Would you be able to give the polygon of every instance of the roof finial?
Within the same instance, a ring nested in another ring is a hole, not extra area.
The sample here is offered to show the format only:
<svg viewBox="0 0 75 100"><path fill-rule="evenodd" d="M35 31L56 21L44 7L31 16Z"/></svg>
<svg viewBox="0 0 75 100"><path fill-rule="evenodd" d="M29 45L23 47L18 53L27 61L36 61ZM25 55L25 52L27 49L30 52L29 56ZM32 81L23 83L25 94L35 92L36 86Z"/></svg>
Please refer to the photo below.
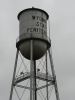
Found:
<svg viewBox="0 0 75 100"><path fill-rule="evenodd" d="M33 5L32 8L34 8Z"/></svg>

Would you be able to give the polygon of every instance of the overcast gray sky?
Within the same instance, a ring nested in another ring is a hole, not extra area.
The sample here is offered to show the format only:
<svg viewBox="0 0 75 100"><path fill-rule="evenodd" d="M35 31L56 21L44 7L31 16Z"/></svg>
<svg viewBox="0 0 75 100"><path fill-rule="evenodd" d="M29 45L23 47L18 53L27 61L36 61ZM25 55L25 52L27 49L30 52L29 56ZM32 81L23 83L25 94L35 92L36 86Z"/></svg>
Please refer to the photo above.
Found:
<svg viewBox="0 0 75 100"><path fill-rule="evenodd" d="M58 88L59 90L60 100L75 100L75 0L0 0L0 100L8 100L9 98L11 85L13 73L15 59L16 53L16 38L18 37L19 33L19 23L17 19L17 17L18 13L24 9L29 8L30 8L33 6L44 10L49 14L50 20L50 35L52 46L53 61L54 61L55 70L57 78Z"/></svg>

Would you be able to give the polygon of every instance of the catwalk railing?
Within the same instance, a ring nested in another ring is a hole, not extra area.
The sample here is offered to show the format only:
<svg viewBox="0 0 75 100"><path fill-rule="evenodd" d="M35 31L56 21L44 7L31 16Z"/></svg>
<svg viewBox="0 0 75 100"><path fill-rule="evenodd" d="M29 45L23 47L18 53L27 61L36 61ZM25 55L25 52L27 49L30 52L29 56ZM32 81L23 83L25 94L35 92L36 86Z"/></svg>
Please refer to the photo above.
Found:
<svg viewBox="0 0 75 100"><path fill-rule="evenodd" d="M36 73L36 79L39 79L45 81L52 81L53 79L54 78L50 75L46 75L45 73L41 73L40 72ZM29 78L30 78L30 72L25 72L27 73L23 73L23 74L16 77L15 78L14 84L18 83ZM33 77L33 74L32 75Z"/></svg>
<svg viewBox="0 0 75 100"><path fill-rule="evenodd" d="M24 39L31 39L29 38L37 39L41 39L49 42L50 44L50 39L46 34L38 33L25 33L21 35L17 38L16 42L18 42Z"/></svg>

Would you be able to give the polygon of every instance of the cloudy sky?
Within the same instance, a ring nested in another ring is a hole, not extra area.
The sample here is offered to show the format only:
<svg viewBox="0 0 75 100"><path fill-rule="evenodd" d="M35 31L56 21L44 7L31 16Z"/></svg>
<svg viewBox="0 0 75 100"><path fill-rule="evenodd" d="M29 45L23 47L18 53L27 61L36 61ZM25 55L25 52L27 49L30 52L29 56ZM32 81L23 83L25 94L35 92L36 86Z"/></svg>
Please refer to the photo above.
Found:
<svg viewBox="0 0 75 100"><path fill-rule="evenodd" d="M49 14L50 20L50 35L52 46L52 52L54 64L56 74L57 78L58 88L59 90L60 100L75 100L75 0L0 0L0 100L9 100L10 91L12 79L14 66L16 51L16 38L18 37L19 33L19 23L17 19L17 17L18 13L24 9L29 8L30 8L33 6L44 10Z"/></svg>

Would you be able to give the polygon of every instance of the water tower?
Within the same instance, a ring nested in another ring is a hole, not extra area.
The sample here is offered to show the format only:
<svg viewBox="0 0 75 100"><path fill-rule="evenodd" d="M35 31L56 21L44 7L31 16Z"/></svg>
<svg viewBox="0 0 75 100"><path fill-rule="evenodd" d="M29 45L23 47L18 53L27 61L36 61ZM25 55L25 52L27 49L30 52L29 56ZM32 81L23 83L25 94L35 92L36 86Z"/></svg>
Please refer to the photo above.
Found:
<svg viewBox="0 0 75 100"><path fill-rule="evenodd" d="M16 42L16 46L17 50L16 56L14 69L12 82L10 96L9 100L12 100L13 90L13 88L17 86L21 88L29 89L30 92L29 93L30 97L29 95L29 100L36 100L38 99L37 95L37 91L41 89L46 88L46 95L45 100L49 100L48 92L49 94L48 88L49 86L54 85L56 97L56 100L59 100L59 95L57 86L56 77L55 73L54 68L52 57L51 50L51 42L50 37L47 36L47 24L49 17L49 16L44 10L32 7L33 8L26 9L22 11L18 14L19 26L19 36ZM19 51L25 60L26 59L30 61L30 72L21 72L21 75L20 75L16 77L16 72L18 59ZM36 62L40 59L44 57L45 55L45 67L46 71L45 73L39 72L41 70L36 68ZM26 81L28 78L30 81L30 87L19 85L17 84L23 81ZM47 82L45 83L47 84L39 87L37 87L38 83L37 85L37 79ZM49 75L48 67L49 67L51 66L51 69L52 75ZM48 60L47 62L48 59L47 54L49 54L49 56L50 66L48 66ZM21 100L21 99L16 91L19 100ZM26 98L24 99L26 100Z"/></svg>

